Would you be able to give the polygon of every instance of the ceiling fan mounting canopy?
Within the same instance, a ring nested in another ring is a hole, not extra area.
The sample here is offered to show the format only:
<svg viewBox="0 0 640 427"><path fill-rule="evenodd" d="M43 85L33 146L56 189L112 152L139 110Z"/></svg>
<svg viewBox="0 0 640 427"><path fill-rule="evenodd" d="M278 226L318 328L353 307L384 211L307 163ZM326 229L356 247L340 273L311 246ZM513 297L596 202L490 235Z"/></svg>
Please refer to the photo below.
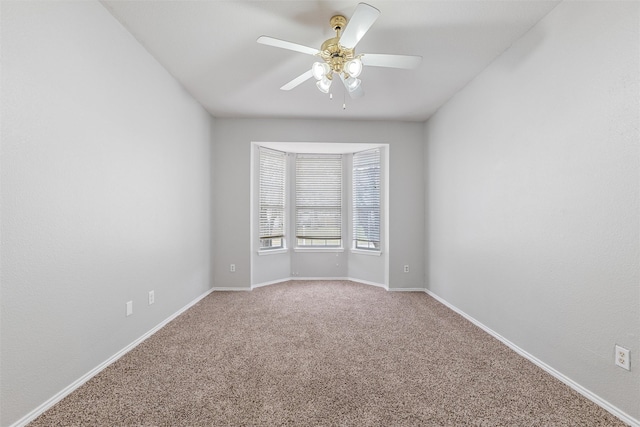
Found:
<svg viewBox="0 0 640 427"><path fill-rule="evenodd" d="M334 31L338 32L340 31L346 26L347 20L344 16L340 15L334 15L330 20L330 24Z"/></svg>
<svg viewBox="0 0 640 427"><path fill-rule="evenodd" d="M334 15L330 20L331 28L336 32L336 36L324 41L319 50L306 46L266 36L262 36L257 39L259 43L321 57L324 62L315 62L311 69L281 87L282 90L290 90L314 76L317 80L316 85L321 92L328 93L334 74L338 75L343 82L346 89L352 98L361 97L363 93L358 77L363 65L407 69L415 69L423 59L419 56L380 54L355 54L355 47L380 15L380 11L374 7L365 3L359 3L354 12L349 22L344 15Z"/></svg>

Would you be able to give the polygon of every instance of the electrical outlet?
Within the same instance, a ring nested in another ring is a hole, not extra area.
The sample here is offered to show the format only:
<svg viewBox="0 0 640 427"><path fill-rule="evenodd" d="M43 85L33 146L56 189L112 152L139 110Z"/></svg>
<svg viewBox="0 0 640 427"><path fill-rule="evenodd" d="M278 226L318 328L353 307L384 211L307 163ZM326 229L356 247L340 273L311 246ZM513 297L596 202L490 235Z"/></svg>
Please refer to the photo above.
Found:
<svg viewBox="0 0 640 427"><path fill-rule="evenodd" d="M235 272L236 270L236 265L234 264L230 264L230 272Z"/></svg>
<svg viewBox="0 0 640 427"><path fill-rule="evenodd" d="M133 311L133 301L130 301L126 302L126 315L127 317L131 315L132 315Z"/></svg>
<svg viewBox="0 0 640 427"><path fill-rule="evenodd" d="M154 290L150 290L148 294L148 304L150 305L154 304L155 300Z"/></svg>
<svg viewBox="0 0 640 427"><path fill-rule="evenodd" d="M404 273L408 273L409 271L409 265L404 265Z"/></svg>
<svg viewBox="0 0 640 427"><path fill-rule="evenodd" d="M615 347L615 364L623 369L630 370L630 351L627 349L617 345Z"/></svg>

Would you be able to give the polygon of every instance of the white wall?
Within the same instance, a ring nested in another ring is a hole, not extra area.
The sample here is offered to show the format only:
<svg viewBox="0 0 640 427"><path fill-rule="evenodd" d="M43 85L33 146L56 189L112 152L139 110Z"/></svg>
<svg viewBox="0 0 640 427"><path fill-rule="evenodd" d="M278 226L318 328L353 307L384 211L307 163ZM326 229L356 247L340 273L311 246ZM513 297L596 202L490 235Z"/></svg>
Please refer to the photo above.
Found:
<svg viewBox="0 0 640 427"><path fill-rule="evenodd" d="M576 2L564 1L431 118L426 125L427 231L428 289L596 395L635 418L640 420L640 386L639 187L639 35L638 30L639 2ZM614 366L614 347L616 343L631 349L631 373Z"/></svg>
<svg viewBox="0 0 640 427"><path fill-rule="evenodd" d="M210 288L210 117L98 2L2 2L2 207L1 392L0 425L9 426ZM134 315L125 318L125 301L134 300ZM148 290L155 289L155 305L146 305Z"/></svg>
<svg viewBox="0 0 640 427"><path fill-rule="evenodd" d="M213 244L214 256L214 286L222 288L247 288L251 285L250 271L252 252L250 246L250 207L251 141L366 143L389 143L390 212L389 288L422 288L424 281L424 209L423 172L423 124L417 123L362 121L288 120L253 119L225 119L217 118L215 122L216 157L214 183L216 226L216 238ZM335 254L328 254L320 260L317 254L296 254L296 264L335 265ZM280 255L259 256L255 255L255 262L265 264ZM344 259L337 268L336 275L346 276L349 272ZM402 267L406 264L412 265L409 273L404 273ZM313 255L313 264L301 258L308 255ZM236 263L236 273L231 273L228 266ZM273 271L274 278L281 272L284 268ZM316 272L326 274L326 269L317 268ZM308 274L313 276L314 270L308 270ZM292 260L291 269L297 267Z"/></svg>

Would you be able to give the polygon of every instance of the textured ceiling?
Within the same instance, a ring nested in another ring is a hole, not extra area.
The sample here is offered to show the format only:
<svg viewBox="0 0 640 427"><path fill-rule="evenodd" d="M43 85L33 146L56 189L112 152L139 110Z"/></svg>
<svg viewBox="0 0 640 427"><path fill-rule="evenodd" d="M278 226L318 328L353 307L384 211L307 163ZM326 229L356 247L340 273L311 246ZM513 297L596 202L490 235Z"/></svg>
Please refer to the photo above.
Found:
<svg viewBox="0 0 640 427"><path fill-rule="evenodd" d="M376 53L420 55L424 60L416 71L366 66L361 76L365 96L354 100L346 96L346 109L343 109L344 88L336 83L332 87L333 99L318 91L312 79L290 91L279 90L281 86L309 69L316 57L256 43L258 36L265 35L317 48L327 39L335 35L329 25L329 18L337 13L350 17L358 2L332 1L138 1L102 0L103 4L190 93L215 117L323 118L424 121L551 10L559 1L523 0L501 1L370 1L382 14L357 46L356 53Z"/></svg>

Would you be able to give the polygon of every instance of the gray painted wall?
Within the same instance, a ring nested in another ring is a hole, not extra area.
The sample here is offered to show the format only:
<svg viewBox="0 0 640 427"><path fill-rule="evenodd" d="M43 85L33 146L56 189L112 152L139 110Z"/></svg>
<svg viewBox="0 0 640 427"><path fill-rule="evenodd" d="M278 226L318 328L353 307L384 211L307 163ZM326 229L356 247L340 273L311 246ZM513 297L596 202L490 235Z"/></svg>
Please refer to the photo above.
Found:
<svg viewBox="0 0 640 427"><path fill-rule="evenodd" d="M241 119L225 119L217 118L215 122L216 153L214 183L216 226L216 238L213 243L215 270L213 281L215 287L249 288L250 282L251 249L250 244L250 197L251 141L367 143L388 143L390 147L389 163L390 199L389 255L390 259L389 288L422 288L424 280L424 201L423 172L423 123L355 121ZM303 257L313 255L318 262L335 265L335 255L315 257L319 254L296 254ZM338 268L338 273L342 276L350 273L343 262ZM268 262L265 258L278 257L278 254L259 258L258 262ZM403 273L403 267L406 263L411 266L410 273ZM231 263L236 264L236 273L228 271ZM302 260L306 266L314 263L307 260Z"/></svg>
<svg viewBox="0 0 640 427"><path fill-rule="evenodd" d="M428 289L582 386L640 420L640 380L639 167L639 65L638 2L563 2L431 118L426 125L427 231ZM631 349L631 372L614 366L614 347L616 343Z"/></svg>
<svg viewBox="0 0 640 427"><path fill-rule="evenodd" d="M2 2L2 145L1 172L2 221L1 266L1 358L0 425L10 425L86 374L210 288L210 117L98 2ZM134 300L134 315L125 318L125 301ZM155 305L147 305L148 290L155 290Z"/></svg>
<svg viewBox="0 0 640 427"><path fill-rule="evenodd" d="M575 381L635 417L640 419L640 315L638 217L638 3L564 2L437 113L428 123L211 119L98 2L3 2L2 7L2 129L1 356L0 425L12 424L211 287L248 288L250 281L249 193L250 141L384 142L390 144L390 287L422 288L426 262L429 289ZM632 372L613 367L613 343L631 348ZM134 300L134 316L124 317L124 302ZM156 290L156 304L144 305L150 289ZM236 263L237 273L229 273L228 264ZM402 273L403 264L411 265L411 273Z"/></svg>

